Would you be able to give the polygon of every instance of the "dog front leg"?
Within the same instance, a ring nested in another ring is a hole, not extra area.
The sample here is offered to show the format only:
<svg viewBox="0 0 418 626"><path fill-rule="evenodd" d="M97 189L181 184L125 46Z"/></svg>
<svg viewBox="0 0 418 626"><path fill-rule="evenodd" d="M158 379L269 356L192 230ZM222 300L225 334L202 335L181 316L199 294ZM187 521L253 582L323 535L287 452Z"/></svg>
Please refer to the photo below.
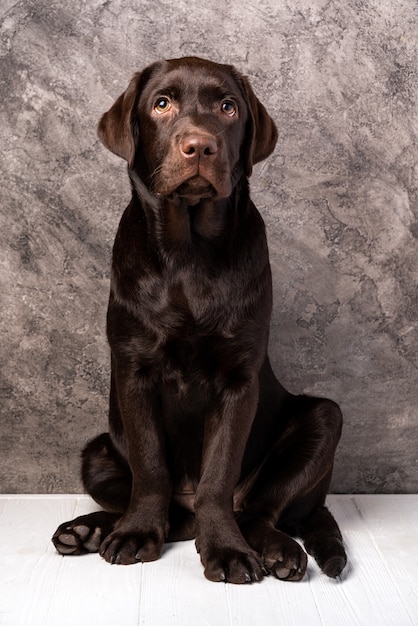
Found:
<svg viewBox="0 0 418 626"><path fill-rule="evenodd" d="M100 553L110 563L130 564L140 561L151 561L159 558L168 532L168 510L171 492L171 483L166 462L160 412L157 406L156 395L145 380L140 379L133 373L116 368L115 377L119 409L125 433L129 465L132 473L132 488L130 500L127 510L100 546Z"/></svg>
<svg viewBox="0 0 418 626"><path fill-rule="evenodd" d="M205 425L205 431L201 475L195 498L196 528L196 546L202 562L206 578L212 581L226 581L236 583L243 583L261 580L263 576L262 562L258 554L249 547L242 535L235 520L233 509L233 493L239 479L243 455L257 406L258 394L258 382L253 382L239 392L227 390L216 414L209 416Z"/></svg>

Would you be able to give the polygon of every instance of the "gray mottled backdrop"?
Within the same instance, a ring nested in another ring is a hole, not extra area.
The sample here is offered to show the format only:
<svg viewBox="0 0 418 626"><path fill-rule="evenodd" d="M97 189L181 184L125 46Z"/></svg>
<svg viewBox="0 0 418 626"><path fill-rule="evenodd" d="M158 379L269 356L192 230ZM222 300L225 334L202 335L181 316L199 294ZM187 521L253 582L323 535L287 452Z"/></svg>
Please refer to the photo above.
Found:
<svg viewBox="0 0 418 626"><path fill-rule="evenodd" d="M417 408L418 404L417 267L418 260L417 151L417 72L418 4L416 0L240 0L197 2L186 0L1 0L0 98L1 176L0 336L1 354L1 490L7 492L79 492L79 451L87 439L106 429L109 359L104 332L112 238L129 193L124 163L100 146L95 131L98 118L124 88L134 71L156 59L194 54L235 65L248 76L280 128L281 137L273 157L258 166L252 179L253 196L267 223L271 253L275 298L270 351L276 372L291 391L329 395L342 405L346 423L335 467L334 492L415 492L418 487Z"/></svg>

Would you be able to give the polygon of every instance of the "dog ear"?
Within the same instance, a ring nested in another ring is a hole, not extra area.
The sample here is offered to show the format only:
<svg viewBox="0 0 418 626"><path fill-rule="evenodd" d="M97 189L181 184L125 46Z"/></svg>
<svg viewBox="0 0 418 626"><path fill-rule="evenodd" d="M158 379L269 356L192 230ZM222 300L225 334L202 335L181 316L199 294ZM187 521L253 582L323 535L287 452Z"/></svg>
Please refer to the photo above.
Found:
<svg viewBox="0 0 418 626"><path fill-rule="evenodd" d="M136 147L134 124L134 115L138 100L142 73L136 73L129 84L125 92L120 95L109 110L103 114L98 125L98 135L103 144L112 152L126 160L132 170L134 162Z"/></svg>
<svg viewBox="0 0 418 626"><path fill-rule="evenodd" d="M245 172L248 177L251 175L253 165L267 158L274 150L278 137L277 127L263 105L258 99L254 93L250 84L246 77L242 77L241 80L245 94L249 117L247 124L245 155Z"/></svg>

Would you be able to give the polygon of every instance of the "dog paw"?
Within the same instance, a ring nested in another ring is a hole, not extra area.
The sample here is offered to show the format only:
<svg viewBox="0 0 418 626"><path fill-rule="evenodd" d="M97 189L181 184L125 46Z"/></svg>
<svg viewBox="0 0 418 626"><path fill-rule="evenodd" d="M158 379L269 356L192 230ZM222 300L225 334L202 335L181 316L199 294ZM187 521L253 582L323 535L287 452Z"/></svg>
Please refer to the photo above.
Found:
<svg viewBox="0 0 418 626"><path fill-rule="evenodd" d="M223 549L215 556L213 555L202 561L204 568L204 574L207 579L214 582L227 582L237 584L251 583L261 581L265 572L261 558L254 551L242 552L231 549Z"/></svg>
<svg viewBox="0 0 418 626"><path fill-rule="evenodd" d="M245 533L251 546L261 554L264 567L268 573L281 580L292 581L296 582L301 580L306 572L307 564L307 554L299 544L287 534L268 526L255 525L257 526L247 529Z"/></svg>
<svg viewBox="0 0 418 626"><path fill-rule="evenodd" d="M164 543L164 536L157 532L145 533L140 533L115 531L105 538L100 547L100 554L106 561L112 564L117 564L126 565L157 560L161 555Z"/></svg>
<svg viewBox="0 0 418 626"><path fill-rule="evenodd" d="M306 571L307 565L307 556L305 552L297 542L286 536L285 540L281 539L270 543L263 553L263 563L269 573L281 580L296 582L300 581L303 577Z"/></svg>
<svg viewBox="0 0 418 626"><path fill-rule="evenodd" d="M52 541L57 551L63 555L78 555L97 552L102 541L106 534L110 533L117 517L111 514L104 512L99 512L79 517L73 520L60 525L52 537Z"/></svg>
<svg viewBox="0 0 418 626"><path fill-rule="evenodd" d="M322 571L330 578L336 578L341 575L347 563L347 556L342 542L343 541L337 538L332 538L322 544L314 554L314 557Z"/></svg>

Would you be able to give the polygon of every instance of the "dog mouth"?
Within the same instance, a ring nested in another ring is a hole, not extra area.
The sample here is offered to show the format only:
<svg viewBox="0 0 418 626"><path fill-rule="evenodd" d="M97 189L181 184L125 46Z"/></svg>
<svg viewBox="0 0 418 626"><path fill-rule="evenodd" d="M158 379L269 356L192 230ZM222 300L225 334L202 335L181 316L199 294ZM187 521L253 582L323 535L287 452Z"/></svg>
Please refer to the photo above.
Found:
<svg viewBox="0 0 418 626"><path fill-rule="evenodd" d="M184 180L164 194L168 198L177 198L192 206L198 203L202 200L215 200L228 197L232 190L232 185L230 180L220 181L211 181L200 174L196 174Z"/></svg>
<svg viewBox="0 0 418 626"><path fill-rule="evenodd" d="M176 200L176 199L191 205L197 204L201 200L215 200L229 196L232 190L232 184L229 176L224 173L221 175L211 169L206 168L208 171L201 171L205 168L190 168L188 172L178 172L176 176L165 175L163 170L160 171L154 186L155 193L168 199Z"/></svg>
<svg viewBox="0 0 418 626"><path fill-rule="evenodd" d="M183 182L175 189L174 193L178 196L188 199L196 199L197 201L204 198L211 198L216 196L217 192L212 183L211 183L201 175L196 175Z"/></svg>

